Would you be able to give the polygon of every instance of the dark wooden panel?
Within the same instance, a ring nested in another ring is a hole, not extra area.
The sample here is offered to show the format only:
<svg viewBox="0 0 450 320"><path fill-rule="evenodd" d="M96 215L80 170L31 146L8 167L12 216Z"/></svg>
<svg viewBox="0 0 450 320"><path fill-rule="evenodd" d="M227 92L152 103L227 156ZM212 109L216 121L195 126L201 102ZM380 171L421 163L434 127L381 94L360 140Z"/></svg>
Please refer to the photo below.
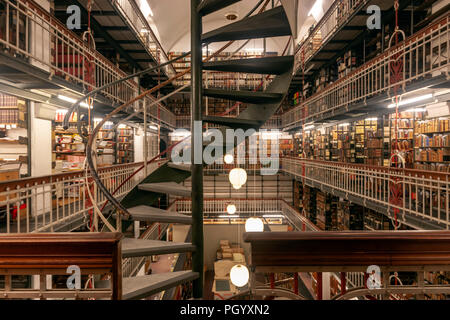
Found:
<svg viewBox="0 0 450 320"><path fill-rule="evenodd" d="M70 265L78 265L83 273L83 269L112 269L114 262L114 252L120 244L121 234L115 233L59 233L47 234L43 233L41 234L12 234L0 236L0 268L9 269L34 269L38 268L47 269L63 269Z"/></svg>
<svg viewBox="0 0 450 320"><path fill-rule="evenodd" d="M121 233L40 233L38 234L9 234L0 236L0 272L12 274L16 273L27 274L43 273L54 274L65 274L68 266L73 265L79 266L82 274L103 273L111 273L112 279L112 299L121 299L122 260L121 253Z"/></svg>
<svg viewBox="0 0 450 320"><path fill-rule="evenodd" d="M434 265L450 265L450 231L392 231L370 232L277 232L245 233L244 240L251 243L251 260L253 266L368 266L374 264L381 266L411 266Z"/></svg>

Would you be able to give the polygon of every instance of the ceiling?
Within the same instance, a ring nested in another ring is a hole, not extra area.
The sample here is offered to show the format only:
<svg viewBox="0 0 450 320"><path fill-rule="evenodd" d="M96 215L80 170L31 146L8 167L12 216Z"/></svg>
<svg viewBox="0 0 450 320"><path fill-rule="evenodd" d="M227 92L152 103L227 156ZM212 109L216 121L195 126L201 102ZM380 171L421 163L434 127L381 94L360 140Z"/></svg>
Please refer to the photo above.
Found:
<svg viewBox="0 0 450 320"><path fill-rule="evenodd" d="M186 0L172 0L168 1L154 0L146 0L154 14L149 18L155 29L155 33L160 35L160 41L166 52L183 52L190 51L190 1ZM238 19L241 19L257 4L258 0L243 0L228 7L208 15L203 18L203 32L207 32L228 24L232 22L225 18L225 13L234 12L238 14ZM299 24L299 36L304 35L307 31L310 25L316 21L310 16L308 19L308 12L317 0L300 0L298 14ZM267 51L271 51L282 52L288 40L288 37L280 37L267 39ZM249 41L247 48L263 48L263 39L258 39ZM324 11L328 8L333 0L322 0L322 6ZM233 51L239 47L245 41L236 41L235 45L226 50ZM213 51L221 47L222 43L215 43L210 45L210 49Z"/></svg>

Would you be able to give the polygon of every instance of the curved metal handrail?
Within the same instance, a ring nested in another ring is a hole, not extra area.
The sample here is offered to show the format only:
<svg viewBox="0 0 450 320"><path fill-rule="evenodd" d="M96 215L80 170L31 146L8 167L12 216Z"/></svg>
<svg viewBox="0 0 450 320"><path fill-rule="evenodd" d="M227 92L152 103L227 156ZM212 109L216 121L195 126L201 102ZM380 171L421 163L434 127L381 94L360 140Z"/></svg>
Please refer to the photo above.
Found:
<svg viewBox="0 0 450 320"><path fill-rule="evenodd" d="M257 286L257 287L250 289L245 290L238 293L226 299L226 300L230 300L238 298L242 296L249 295L256 295L254 294L265 296L284 297L293 300L307 300L301 295L295 294L295 293L288 289L282 288L272 288L269 286Z"/></svg>
<svg viewBox="0 0 450 320"><path fill-rule="evenodd" d="M72 114L75 110L75 108L78 108L80 103L84 101L88 98L112 86L131 79L159 69L174 62L187 56L191 53L186 51L186 53L164 63L158 65L135 73L109 83L92 91L89 92L72 104L68 111L65 115L63 122L63 126L67 131L69 121ZM81 123L77 120L77 124ZM82 132L78 129L79 133Z"/></svg>
<svg viewBox="0 0 450 320"><path fill-rule="evenodd" d="M348 290L344 295L338 295L330 299L333 300L343 300L369 295L380 295L405 294L410 294L417 295L426 293L433 294L439 294L443 293L448 294L450 293L450 287L446 286L434 285L429 285L421 287L417 286L403 286L391 287L375 289L361 288L361 287Z"/></svg>

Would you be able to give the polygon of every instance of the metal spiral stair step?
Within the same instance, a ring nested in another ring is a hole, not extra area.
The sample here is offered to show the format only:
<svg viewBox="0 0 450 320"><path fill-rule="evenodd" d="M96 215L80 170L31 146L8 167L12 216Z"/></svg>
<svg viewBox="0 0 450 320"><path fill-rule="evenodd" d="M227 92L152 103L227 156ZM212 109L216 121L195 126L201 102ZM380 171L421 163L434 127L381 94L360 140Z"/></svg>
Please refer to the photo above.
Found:
<svg viewBox="0 0 450 320"><path fill-rule="evenodd" d="M215 116L204 116L202 119L207 122L210 123L222 125L234 128L250 128L257 127L261 126L262 122L261 121L253 120L238 118L225 117Z"/></svg>
<svg viewBox="0 0 450 320"><path fill-rule="evenodd" d="M203 63L203 69L206 70L228 72L250 73L279 75L291 69L294 62L294 56L273 56L275 57L252 58L246 59L224 60L212 61Z"/></svg>
<svg viewBox="0 0 450 320"><path fill-rule="evenodd" d="M122 241L122 257L124 258L155 255L174 253L189 252L195 251L195 246L190 243L184 243L172 242L157 240L151 240L128 238L124 238Z"/></svg>
<svg viewBox="0 0 450 320"><path fill-rule="evenodd" d="M248 17L236 22L206 33L202 35L202 42L206 43L227 41L232 40L239 40L283 36L291 36L291 30L284 10L282 6L279 6L275 8L253 16Z"/></svg>
<svg viewBox="0 0 450 320"><path fill-rule="evenodd" d="M141 184L138 186L139 190L149 191L154 192L165 194L168 194L177 196L190 197L191 195L191 190L175 182L160 182L156 183L149 183Z"/></svg>
<svg viewBox="0 0 450 320"><path fill-rule="evenodd" d="M168 166L171 168L183 171L186 171L190 172L191 170L191 165L189 164L177 164L169 161Z"/></svg>
<svg viewBox="0 0 450 320"><path fill-rule="evenodd" d="M185 215L153 207L142 205L134 207L128 209L132 220L138 221L157 222L171 223L192 224L192 217Z"/></svg>
<svg viewBox="0 0 450 320"><path fill-rule="evenodd" d="M198 273L190 271L180 271L176 272L164 273L122 278L122 297L124 300L137 299L141 299L183 283L194 280L198 278Z"/></svg>
<svg viewBox="0 0 450 320"><path fill-rule="evenodd" d="M197 9L198 12L203 15L207 15L214 12L229 6L233 4L242 1L240 0L203 0L199 5Z"/></svg>

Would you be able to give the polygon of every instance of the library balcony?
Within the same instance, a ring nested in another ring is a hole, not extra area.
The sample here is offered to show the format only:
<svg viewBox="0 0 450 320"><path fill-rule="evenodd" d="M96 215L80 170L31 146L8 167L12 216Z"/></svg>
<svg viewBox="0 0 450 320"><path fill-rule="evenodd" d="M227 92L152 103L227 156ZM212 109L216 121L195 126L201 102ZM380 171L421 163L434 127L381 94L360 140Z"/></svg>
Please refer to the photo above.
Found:
<svg viewBox="0 0 450 320"><path fill-rule="evenodd" d="M443 229L448 230L450 226L449 214L450 210L448 194L450 178L448 173L408 169L335 162L294 158L282 158L282 171L291 175L306 185L320 189L335 197L339 197L372 209L385 215L392 220L393 224L405 224L417 229Z"/></svg>
<svg viewBox="0 0 450 320"><path fill-rule="evenodd" d="M131 67L127 73L133 73L133 68L137 71L146 69L151 64L165 63L169 60L165 51L162 47L149 22L143 15L150 13L141 11L137 3L131 0L120 0L118 1L97 1L92 5L89 13L89 1L58 1L55 5L54 12L56 17L62 21L67 19L67 7L71 5L76 5L81 8L82 18L88 20L88 13L90 16L91 26L96 44L96 48L107 55L113 60L116 53L120 55L119 64L127 63ZM158 81L164 81L175 75L175 71L170 63L161 69L159 73L155 72L149 75L145 75L141 81L146 83L148 87L158 85ZM173 90L173 86L169 86L168 90Z"/></svg>
<svg viewBox="0 0 450 320"><path fill-rule="evenodd" d="M445 15L396 45L391 41L385 51L331 84L324 87L292 109L282 115L282 125L285 130L298 128L306 124L319 123L328 123L349 120L355 120L381 114L387 114L391 111L387 107L392 101L392 97L400 93L406 100L416 98L418 89L422 90L419 95L431 94L439 101L447 101L448 95L445 89L449 86L448 77L450 61L448 57L448 35L450 31L450 14ZM400 105L400 110L403 111L414 107L414 103ZM400 74L394 74L393 68L394 64L402 66Z"/></svg>
<svg viewBox="0 0 450 320"><path fill-rule="evenodd" d="M2 2L5 8L2 13L5 25L0 34L0 45L3 49L0 55L0 75L3 80L0 87L3 92L13 93L19 97L52 105L58 108L62 106L68 107L87 91L92 91L112 82L124 78L127 74L102 55L52 15L48 11L31 0L22 0L16 1L4 0ZM110 112L112 106L125 103L134 97L140 90L135 79L129 79L108 87L95 96L95 112L100 115ZM168 128L175 128L175 116L154 98L146 97L146 104L149 109L148 116ZM127 116L142 121L142 115L136 112L138 104L122 113L123 117Z"/></svg>

